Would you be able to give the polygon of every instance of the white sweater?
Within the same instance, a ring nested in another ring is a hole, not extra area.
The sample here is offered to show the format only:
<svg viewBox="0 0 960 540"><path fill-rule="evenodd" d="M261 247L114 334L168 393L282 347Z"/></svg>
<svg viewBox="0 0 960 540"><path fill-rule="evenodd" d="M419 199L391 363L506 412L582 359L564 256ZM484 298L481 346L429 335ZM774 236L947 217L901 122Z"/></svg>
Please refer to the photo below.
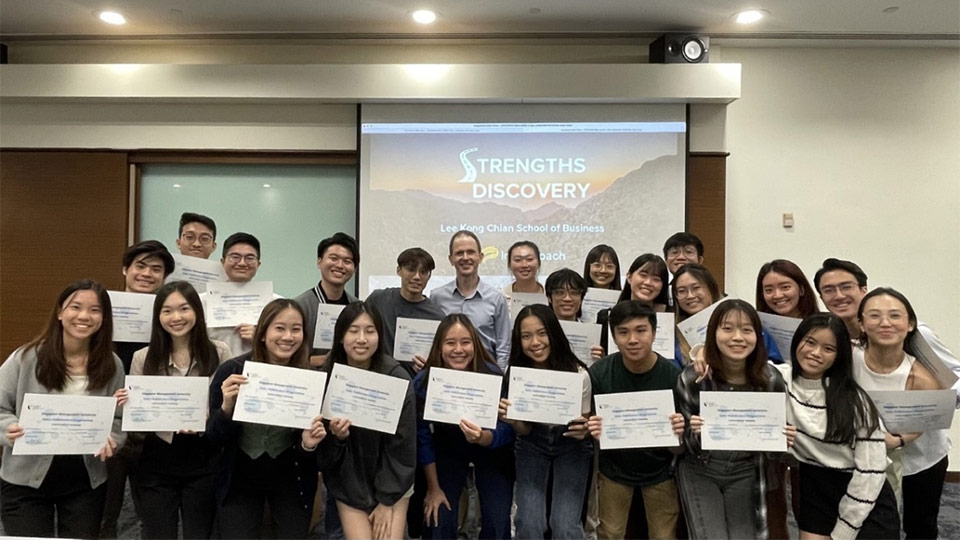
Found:
<svg viewBox="0 0 960 540"><path fill-rule="evenodd" d="M797 427L797 436L790 452L801 462L826 468L846 471L854 473L839 504L838 519L831 534L832 539L851 539L856 538L863 523L872 510L886 479L885 472L888 462L883 432L879 429L869 434L863 429L858 431L856 445L852 448L846 444L823 441L827 425L825 390L820 380L810 380L796 376L789 391L787 422Z"/></svg>

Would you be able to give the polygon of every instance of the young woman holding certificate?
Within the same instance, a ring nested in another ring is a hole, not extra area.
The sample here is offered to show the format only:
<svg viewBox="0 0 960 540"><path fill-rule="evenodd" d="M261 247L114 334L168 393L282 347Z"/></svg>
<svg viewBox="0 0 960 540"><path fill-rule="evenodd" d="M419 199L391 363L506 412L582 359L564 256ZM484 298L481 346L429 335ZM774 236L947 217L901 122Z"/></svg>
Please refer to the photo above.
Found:
<svg viewBox="0 0 960 540"><path fill-rule="evenodd" d="M630 266L627 273L625 286L618 301L635 300L647 302L651 304L657 312L664 312L668 304L669 291L667 285L669 278L666 262L659 256L648 252L636 258Z"/></svg>
<svg viewBox="0 0 960 540"><path fill-rule="evenodd" d="M115 418L112 432L96 455L15 455L10 450L16 441L30 431L19 424L25 393L77 396L111 396L123 386L124 370L121 361L112 351L112 314L109 296L99 283L82 279L61 291L51 312L45 329L39 337L15 351L0 367L0 429L5 433L1 443L6 447L0 467L0 514L5 534L13 536L95 538L99 533L106 491L106 468L103 462L112 456L122 441L119 411Z"/></svg>
<svg viewBox="0 0 960 540"><path fill-rule="evenodd" d="M210 443L209 438L194 432L182 431L146 434L133 487L138 491L143 511L141 536L146 539L169 539L178 537L178 523L182 518L184 539L210 538L215 512L216 469L221 450ZM157 291L154 305L150 345L133 354L130 375L189 377L211 377L219 365L231 356L226 343L209 339L200 297L192 285L184 281L174 281L163 286ZM125 401L128 393L126 389L118 391L118 397Z"/></svg>
<svg viewBox="0 0 960 540"><path fill-rule="evenodd" d="M609 245L601 244L592 248L588 253L585 260L583 275L588 287L607 289L621 290L619 259L615 250Z"/></svg>
<svg viewBox="0 0 960 540"><path fill-rule="evenodd" d="M279 538L302 538L307 535L317 480L317 462L315 451L326 434L320 415L315 417L309 430L233 421L233 416L240 387L247 382L243 374L245 361L260 362L308 370L310 345L304 338L304 312L294 300L276 299L267 304L260 315L253 338L253 348L251 352L225 362L215 372L210 389L210 410L205 437L224 447L217 482L218 524L222 538L259 538L263 528L264 504L268 505L273 533Z"/></svg>
<svg viewBox="0 0 960 540"><path fill-rule="evenodd" d="M413 492L416 455L415 399L408 385L395 434L390 434L352 426L348 418L331 418L328 423L331 435L321 447L320 462L329 496L335 498L346 539L398 539L404 536L409 499ZM356 301L343 308L335 326L332 348L326 367L328 373L332 373L334 364L340 364L409 381L408 373L398 362L383 353L382 320L376 309L364 302Z"/></svg>
<svg viewBox="0 0 960 540"><path fill-rule="evenodd" d="M915 356L912 341L917 329L917 317L910 303L903 294L891 288L876 288L863 297L858 310L858 319L861 327L860 346L854 348L854 377L865 390L941 390L940 384ZM903 526L906 538L936 538L938 534L938 513L947 468L950 442L944 429L917 433L886 433L886 440L889 457L893 462L886 472L895 491L902 492Z"/></svg>
<svg viewBox="0 0 960 540"><path fill-rule="evenodd" d="M465 419L458 425L423 420L430 369L440 368L501 375L494 360L482 345L478 334L468 317L462 314L450 314L441 321L428 357L427 367L417 375L413 383L417 396L417 458L427 480L427 491L424 501L424 515L428 527L423 538L442 539L456 539L457 534L460 496L465 486L470 463L474 463L481 514L480 539L510 539L510 514L513 497L514 466L513 453L514 431L508 424L498 419L495 430L485 429Z"/></svg>
<svg viewBox="0 0 960 540"><path fill-rule="evenodd" d="M678 473L679 487L688 528L691 538L758 538L766 526L764 492L763 453L733 450L707 451L701 448L701 430L703 423L700 413L700 391L786 392L785 384L778 370L768 364L761 334L761 324L755 309L743 300L724 300L711 315L704 347L704 358L712 370L710 379L699 376L692 365L686 367L679 378L675 392L680 411L688 423L683 437L688 451L680 462ZM788 443L792 440L793 431L785 427Z"/></svg>
<svg viewBox="0 0 960 540"><path fill-rule="evenodd" d="M877 412L869 396L854 380L850 338L844 322L833 314L814 314L803 320L794 336L792 344L792 379L787 410L787 422L797 427L797 436L790 453L800 462L799 511L796 515L801 540L837 538L899 539L899 521L896 500L884 473L887 463L884 432L879 425Z"/></svg>
<svg viewBox="0 0 960 540"><path fill-rule="evenodd" d="M593 446L591 438L587 436L586 422L591 410L591 388L590 377L585 365L576 358L552 309L542 305L532 305L523 308L517 316L513 331L510 367L533 368L578 373L582 376L582 416L565 426L550 425L507 419L509 400L500 399L500 418L512 425L517 435L515 446L516 466L516 484L515 495L517 510L515 521L517 538L543 539L548 527L554 538L572 539L585 538L581 517L593 460ZM548 486L552 483L552 490L548 509Z"/></svg>

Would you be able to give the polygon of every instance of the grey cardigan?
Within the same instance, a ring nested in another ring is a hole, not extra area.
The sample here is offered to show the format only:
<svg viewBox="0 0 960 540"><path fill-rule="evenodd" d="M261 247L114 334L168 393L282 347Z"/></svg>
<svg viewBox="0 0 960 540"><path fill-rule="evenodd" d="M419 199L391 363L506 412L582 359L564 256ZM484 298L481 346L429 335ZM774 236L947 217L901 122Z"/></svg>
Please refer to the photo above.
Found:
<svg viewBox="0 0 960 540"><path fill-rule="evenodd" d="M59 394L59 391L51 391L38 382L36 375L37 356L35 347L27 351L20 347L0 367L0 441L3 447L2 463L0 463L0 478L10 483L35 488L40 487L48 471L54 456L50 455L12 455L12 444L5 435L10 424L17 423L25 393ZM92 489L107 481L106 464L93 455L83 455L84 460ZM88 393L93 396L113 396L116 390L123 387L125 374L121 360L114 353L113 358L116 369L112 380L104 388ZM124 442L124 435L121 431L122 411L118 406L113 423L112 436L118 447Z"/></svg>

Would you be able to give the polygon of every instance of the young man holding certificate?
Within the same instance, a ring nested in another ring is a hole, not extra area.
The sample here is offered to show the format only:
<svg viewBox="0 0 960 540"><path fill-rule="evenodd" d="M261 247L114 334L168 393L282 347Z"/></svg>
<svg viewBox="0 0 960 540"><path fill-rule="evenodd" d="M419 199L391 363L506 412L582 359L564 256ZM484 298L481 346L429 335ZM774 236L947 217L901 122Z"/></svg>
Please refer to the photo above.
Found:
<svg viewBox="0 0 960 540"><path fill-rule="evenodd" d="M631 500L638 488L642 495L646 512L650 538L675 538L679 507L677 487L670 471L674 453L664 448L632 448L616 450L601 450L597 483L599 516L598 537L606 539L624 539ZM613 337L620 351L597 362L589 368L594 396L615 393L674 389L680 371L676 365L653 351L657 318L653 307L637 300L618 303L611 311L609 321L613 331ZM603 418L592 415L587 424L592 436L599 440L603 430ZM663 420L670 422L672 430L679 435L683 429L683 418L676 413Z"/></svg>
<svg viewBox="0 0 960 540"><path fill-rule="evenodd" d="M333 304L345 306L358 299L344 289L346 285L353 277L359 262L359 251L355 239L345 233L339 232L319 242L317 250L317 266L321 273L321 279L317 284L294 299L303 309L306 315L306 326L309 336L313 339L321 304Z"/></svg>

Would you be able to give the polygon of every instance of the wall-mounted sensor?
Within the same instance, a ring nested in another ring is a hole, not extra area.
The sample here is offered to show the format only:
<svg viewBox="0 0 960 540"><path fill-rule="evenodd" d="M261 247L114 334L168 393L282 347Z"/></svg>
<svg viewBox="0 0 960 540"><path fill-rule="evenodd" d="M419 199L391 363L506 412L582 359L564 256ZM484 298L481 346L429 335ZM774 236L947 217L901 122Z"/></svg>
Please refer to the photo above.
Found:
<svg viewBox="0 0 960 540"><path fill-rule="evenodd" d="M794 226L794 217L792 213L782 213L782 224L783 228L788 229L792 229Z"/></svg>

